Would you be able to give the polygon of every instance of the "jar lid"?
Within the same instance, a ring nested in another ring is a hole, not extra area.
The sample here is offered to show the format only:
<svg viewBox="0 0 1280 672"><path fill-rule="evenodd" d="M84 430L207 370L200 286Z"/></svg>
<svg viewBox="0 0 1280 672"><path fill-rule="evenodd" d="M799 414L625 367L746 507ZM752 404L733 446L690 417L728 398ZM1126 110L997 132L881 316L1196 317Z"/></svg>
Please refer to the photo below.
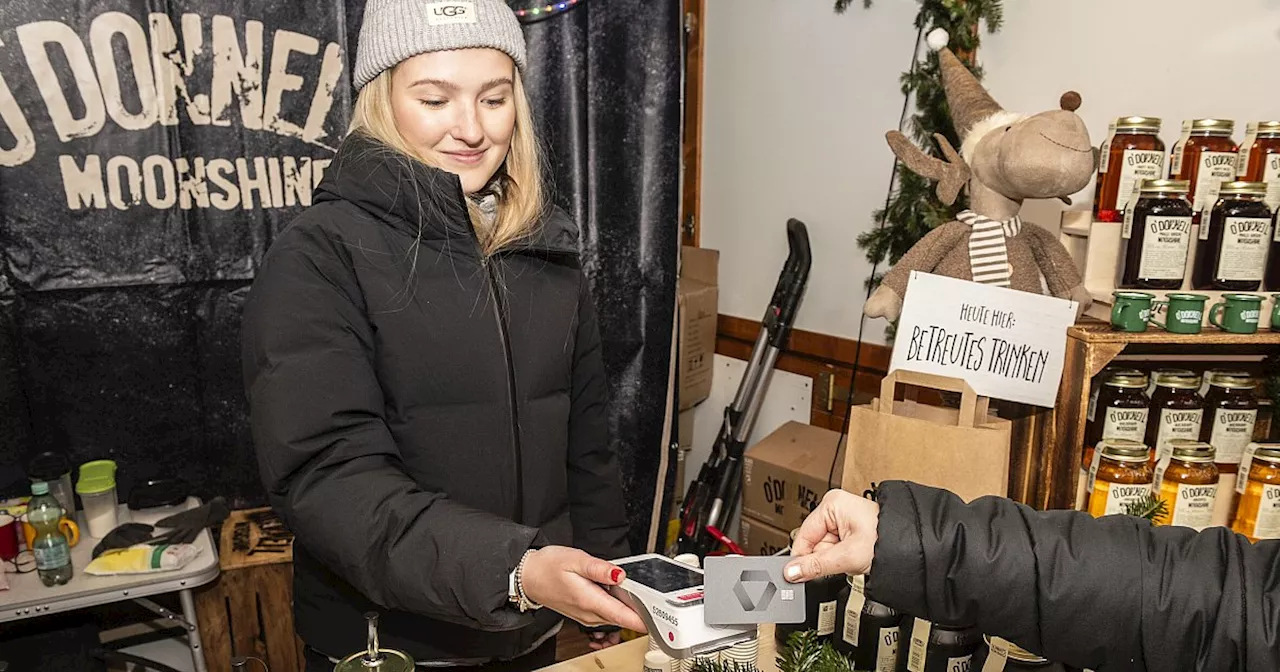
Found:
<svg viewBox="0 0 1280 672"><path fill-rule="evenodd" d="M1254 460L1261 460L1273 463L1280 463L1280 444L1259 444L1254 456Z"/></svg>
<svg viewBox="0 0 1280 672"><path fill-rule="evenodd" d="M1247 122L1246 129L1247 133L1262 134L1275 134L1280 133L1280 121L1260 121L1256 122Z"/></svg>
<svg viewBox="0 0 1280 672"><path fill-rule="evenodd" d="M1192 121L1191 126L1191 131L1204 133L1229 135L1234 130L1234 121L1221 119L1197 119Z"/></svg>
<svg viewBox="0 0 1280 672"><path fill-rule="evenodd" d="M1104 456L1122 462L1143 462L1148 461L1150 452L1147 446L1140 442L1124 439L1104 439L1098 443L1098 448Z"/></svg>
<svg viewBox="0 0 1280 672"><path fill-rule="evenodd" d="M1246 373L1240 372L1223 372L1209 378L1210 385L1226 389L1244 389L1251 390L1256 387L1256 381Z"/></svg>
<svg viewBox="0 0 1280 672"><path fill-rule="evenodd" d="M41 481L32 482L31 491L34 496L48 495L49 491L48 483Z"/></svg>
<svg viewBox="0 0 1280 672"><path fill-rule="evenodd" d="M79 473L79 479L75 488L76 493L83 495L90 495L106 492L114 488L116 484L115 480L116 462L109 460L98 460L82 464Z"/></svg>
<svg viewBox="0 0 1280 672"><path fill-rule="evenodd" d="M70 473L70 462L65 454L51 451L44 451L33 456L28 462L26 470L28 478L45 481L59 480L62 476Z"/></svg>
<svg viewBox="0 0 1280 672"><path fill-rule="evenodd" d="M1132 389L1136 388L1143 389L1147 387L1149 381L1146 375L1140 372L1123 372L1113 373L1107 380L1105 384L1109 386L1121 388Z"/></svg>
<svg viewBox="0 0 1280 672"><path fill-rule="evenodd" d="M1156 375L1156 386L1178 389L1198 389L1201 383L1200 377L1189 371L1183 371L1170 370L1166 371L1159 371Z"/></svg>
<svg viewBox="0 0 1280 672"><path fill-rule="evenodd" d="M1250 376L1249 372L1243 370L1223 369L1213 369L1206 371L1205 378L1211 383L1219 377L1248 377Z"/></svg>
<svg viewBox="0 0 1280 672"><path fill-rule="evenodd" d="M1174 457L1186 462L1197 463L1214 462L1216 450L1208 443L1193 440L1181 439L1175 439L1169 441L1172 448Z"/></svg>
<svg viewBox="0 0 1280 672"><path fill-rule="evenodd" d="M1008 651L1008 659L1019 663L1042 664L1048 664L1050 661L1031 652L1006 639L999 638ZM992 637L984 634L982 637L990 650L993 641Z"/></svg>
<svg viewBox="0 0 1280 672"><path fill-rule="evenodd" d="M1114 123L1117 132L1124 130L1134 130L1150 132L1159 132L1161 125L1161 119L1156 117L1134 116L1123 117L1117 118Z"/></svg>
<svg viewBox="0 0 1280 672"><path fill-rule="evenodd" d="M1267 183L1263 182L1235 181L1222 182L1220 192L1220 196L1235 195L1262 196L1266 196L1267 192Z"/></svg>
<svg viewBox="0 0 1280 672"><path fill-rule="evenodd" d="M1180 193L1184 194L1190 192L1190 182L1186 180L1148 179L1142 181L1140 189L1142 193L1152 193L1163 192Z"/></svg>

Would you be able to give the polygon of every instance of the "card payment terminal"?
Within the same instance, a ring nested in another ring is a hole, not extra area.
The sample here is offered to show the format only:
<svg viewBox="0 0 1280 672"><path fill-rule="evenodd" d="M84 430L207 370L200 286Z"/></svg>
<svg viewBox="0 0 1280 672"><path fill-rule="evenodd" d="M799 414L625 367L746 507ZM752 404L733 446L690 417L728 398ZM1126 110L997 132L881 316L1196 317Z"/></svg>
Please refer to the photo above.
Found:
<svg viewBox="0 0 1280 672"><path fill-rule="evenodd" d="M612 563L625 570L626 576L621 585L610 587L612 594L638 614L644 621L652 637L668 655L677 658L686 658L719 650L755 638L757 631L756 625L712 626L705 623L703 606L704 588L703 572L658 554L646 554L616 560Z"/></svg>

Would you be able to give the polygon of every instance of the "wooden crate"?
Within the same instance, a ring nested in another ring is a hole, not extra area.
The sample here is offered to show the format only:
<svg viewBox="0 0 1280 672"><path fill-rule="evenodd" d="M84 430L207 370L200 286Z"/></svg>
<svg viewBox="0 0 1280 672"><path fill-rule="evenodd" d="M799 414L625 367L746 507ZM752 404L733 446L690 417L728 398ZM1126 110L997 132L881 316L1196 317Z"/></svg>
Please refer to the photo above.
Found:
<svg viewBox="0 0 1280 672"><path fill-rule="evenodd" d="M1116 332L1105 322L1086 318L1068 330L1064 369L1055 407L1048 409L1015 404L999 405L1001 416L1014 421L1011 442L1010 497L1039 509L1072 509L1076 502L1086 418L1093 377L1122 355L1152 358L1172 355L1209 361L1218 366L1230 366L1231 361L1253 361L1280 348L1280 332L1262 331L1252 335L1232 334L1214 330L1192 335L1182 335L1153 330L1141 333ZM1258 434L1265 435L1270 427L1260 413ZM1180 366L1181 362L1161 361L1159 366Z"/></svg>
<svg viewBox="0 0 1280 672"><path fill-rule="evenodd" d="M292 546L285 553L256 553L251 555L233 548L234 523L250 521L250 515L270 509L234 511L223 525L220 543L221 574L218 580L196 590L196 604L206 663L210 670L229 670L232 656L255 656L266 662L272 672L303 672L305 667L301 640L296 636L292 607ZM256 544L260 536L258 526L250 522L250 548Z"/></svg>

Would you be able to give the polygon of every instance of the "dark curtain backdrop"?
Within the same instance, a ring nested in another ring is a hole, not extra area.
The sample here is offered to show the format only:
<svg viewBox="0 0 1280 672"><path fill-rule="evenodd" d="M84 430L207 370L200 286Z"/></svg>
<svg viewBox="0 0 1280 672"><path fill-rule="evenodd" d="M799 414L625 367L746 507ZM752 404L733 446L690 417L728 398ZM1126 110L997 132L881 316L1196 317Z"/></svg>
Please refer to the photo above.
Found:
<svg viewBox="0 0 1280 672"><path fill-rule="evenodd" d="M551 159L557 202L582 225L586 266L593 283L603 334L605 361L611 381L610 423L614 444L622 460L634 550L646 546L663 441L678 249L681 55L681 3L677 0L591 0L569 11L526 26L529 49L529 89Z"/></svg>
<svg viewBox="0 0 1280 672"><path fill-rule="evenodd" d="M361 0L166 0L51 0L0 3L0 94L0 495L21 493L26 487L20 465L39 449L65 450L75 463L106 457L119 462L122 493L143 479L178 475L205 498L222 493L238 507L263 504L240 381L238 338L240 307L258 262L278 231L304 207L302 183L330 158L346 124L352 95L348 75L363 8ZM527 27L530 49L529 86L547 147L557 202L578 220L584 231L584 257L600 310L610 387L612 439L622 459L635 548L644 548L661 450L676 270L679 141L680 9L678 1L596 0ZM251 80L253 51L261 49L260 79L226 95L211 52L246 60ZM207 192L181 191L198 158L203 172L221 158L224 184L207 175ZM147 101L148 79L163 93L162 69L187 87L187 99ZM331 81L325 58L331 45L344 67ZM78 63L88 80L71 74Z"/></svg>

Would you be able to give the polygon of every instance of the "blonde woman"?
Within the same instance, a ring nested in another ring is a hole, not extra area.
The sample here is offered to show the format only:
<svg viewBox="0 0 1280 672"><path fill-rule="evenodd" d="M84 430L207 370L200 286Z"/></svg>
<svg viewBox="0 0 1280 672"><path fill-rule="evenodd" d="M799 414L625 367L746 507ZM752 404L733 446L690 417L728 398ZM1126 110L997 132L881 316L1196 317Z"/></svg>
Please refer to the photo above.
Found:
<svg viewBox="0 0 1280 672"><path fill-rule="evenodd" d="M526 52L518 21L502 1L369 0L352 73L358 94L352 125L312 204L274 243L257 275L243 315L243 363L260 470L270 498L295 532L295 612L298 631L308 646L308 670L332 669L332 661L365 647L363 612L380 611L381 642L434 666L532 669L554 662L554 638L563 615L588 626L615 625L644 630L637 616L600 587L621 582L622 570L604 560L628 555L627 526L617 461L609 445L604 407L606 391L595 312L578 256L576 227L545 201L538 147L522 82Z"/></svg>

